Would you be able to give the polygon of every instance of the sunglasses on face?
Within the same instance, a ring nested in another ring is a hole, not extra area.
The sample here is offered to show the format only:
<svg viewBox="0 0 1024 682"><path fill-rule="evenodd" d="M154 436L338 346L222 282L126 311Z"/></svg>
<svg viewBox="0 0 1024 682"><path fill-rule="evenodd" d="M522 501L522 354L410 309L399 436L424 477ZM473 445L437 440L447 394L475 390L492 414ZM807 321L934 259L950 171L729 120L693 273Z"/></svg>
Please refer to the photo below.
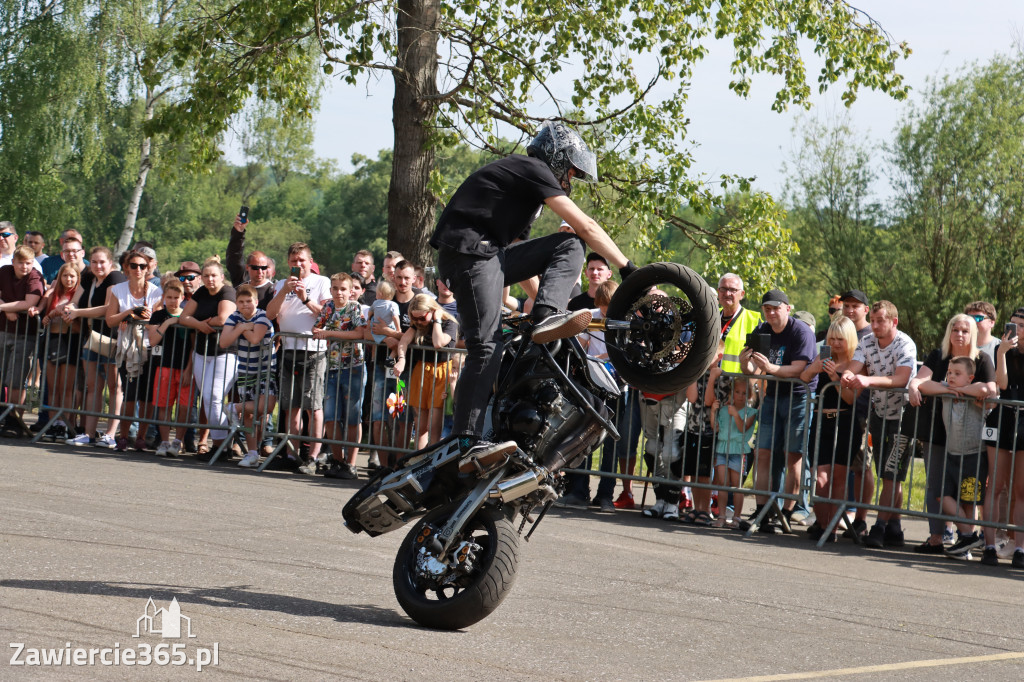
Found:
<svg viewBox="0 0 1024 682"><path fill-rule="evenodd" d="M195 280L198 276L193 274L192 275L188 275L180 276L178 278L180 282L186 282L186 281L190 282Z"/></svg>
<svg viewBox="0 0 1024 682"><path fill-rule="evenodd" d="M128 264L131 269L135 270L139 270L146 269L149 265L144 263L133 262Z"/></svg>
<svg viewBox="0 0 1024 682"><path fill-rule="evenodd" d="M977 322L975 323L979 323L987 319L987 315L976 314L972 314L974 315L969 315Z"/></svg>
<svg viewBox="0 0 1024 682"><path fill-rule="evenodd" d="M11 237L15 233L9 232L2 232L4 233L0 233L0 238L2 238L6 239Z"/></svg>
<svg viewBox="0 0 1024 682"><path fill-rule="evenodd" d="M423 322L427 320L426 315L419 316L413 315L410 316L413 322Z"/></svg>
<svg viewBox="0 0 1024 682"><path fill-rule="evenodd" d="M269 269L271 267L268 265L249 265L248 267L253 270L265 271Z"/></svg>

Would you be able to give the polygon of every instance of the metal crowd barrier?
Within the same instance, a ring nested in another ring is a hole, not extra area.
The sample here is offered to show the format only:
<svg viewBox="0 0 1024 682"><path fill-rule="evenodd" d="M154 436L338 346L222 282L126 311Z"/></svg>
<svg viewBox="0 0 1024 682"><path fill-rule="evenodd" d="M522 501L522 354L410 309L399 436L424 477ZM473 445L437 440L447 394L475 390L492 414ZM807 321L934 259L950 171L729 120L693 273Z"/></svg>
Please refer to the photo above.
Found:
<svg viewBox="0 0 1024 682"><path fill-rule="evenodd" d="M297 457L304 442L312 455L327 446L337 459L352 462L358 449L373 449L383 456L417 450L415 439L430 442L444 434L444 417L451 412L454 385L464 351L415 347L408 353L401 392L375 343L358 341L364 360L358 371L328 372L332 344L305 334L275 332L276 364L251 381L238 383L237 358L230 353L211 355L219 343L219 332L211 335L207 353L189 353L188 366L175 373L163 372L161 355L149 342L146 322L130 322L119 332L102 327L100 317L64 331L38 325L38 320L19 313L0 332L0 422L27 434L18 413L39 408L43 428L31 438L38 443L64 421L68 437L75 436L74 418L82 418L87 436L105 419L107 435L129 434L132 421L138 424L136 440L145 439L148 427L176 429L180 441L187 431L211 430L220 445L209 453L211 465L246 436L264 456L260 472L278 457ZM762 398L770 385L777 391L799 384L799 380L756 377L759 400L753 443L773 424L757 467L758 447L751 446L738 487L702 474L714 469L717 435L689 427L699 409L689 406L684 391L657 401L632 389L612 406L622 439L605 442L597 471L590 464L566 472L599 477L598 496L612 494L617 479L661 487L761 497L750 532L772 512L789 528L779 510L788 501L830 511L817 519L825 530L819 545L843 523L852 509L927 518L933 524L964 521L962 515L943 513L934 494L953 473L941 446L933 446L940 399L932 397L927 408L905 407L900 419L882 423L871 418L872 405L852 416L858 427L839 432L834 384L818 387L817 396L807 393L784 404ZM972 473L998 486L997 507L970 524L1022 533L1024 528L1009 523L1013 500L1014 458L990 457L984 447ZM907 461L903 498L884 497L869 454L872 450ZM986 444L1010 427L1016 431L1023 402L988 400L985 407L996 407L997 423L985 431ZM786 492L782 472L786 452L799 452L804 476ZM796 418L801 409L807 417L799 442L788 441L778 426ZM230 406L246 396L256 404L254 414L239 420ZM914 474L925 467L923 505L911 502L922 492ZM312 410L322 410L329 393L335 397L321 423ZM698 474L689 481L682 478L693 469L693 456ZM829 482L819 490L816 484L819 472ZM970 508L979 510L985 501L979 495ZM873 444L893 442L888 453ZM297 410L305 416L302 421L287 418ZM647 475L632 468L643 460ZM888 389L889 393L906 394L906 389ZM754 379L740 375L725 375L730 379Z"/></svg>

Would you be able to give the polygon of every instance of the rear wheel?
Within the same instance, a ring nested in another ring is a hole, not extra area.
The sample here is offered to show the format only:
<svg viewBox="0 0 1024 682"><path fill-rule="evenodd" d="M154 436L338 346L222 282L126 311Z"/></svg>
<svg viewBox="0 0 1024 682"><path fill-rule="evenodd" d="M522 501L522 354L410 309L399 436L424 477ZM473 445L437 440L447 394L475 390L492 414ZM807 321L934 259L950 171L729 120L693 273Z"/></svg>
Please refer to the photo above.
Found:
<svg viewBox="0 0 1024 682"><path fill-rule="evenodd" d="M691 269L677 263L656 263L641 268L628 277L614 293L608 307L609 329L606 334L609 359L619 376L631 386L650 393L674 393L694 382L706 372L714 358L720 332L718 306L715 294L702 278ZM613 329L616 321L629 323L629 329Z"/></svg>
<svg viewBox="0 0 1024 682"><path fill-rule="evenodd" d="M499 606L514 584L518 563L518 536L513 525L500 508L484 507L473 517L453 544L446 563L442 563L429 549L430 541L455 508L451 506L433 512L425 516L407 535L400 548L394 564L393 581L396 596L403 610L416 622L427 627L450 630L465 628L485 618Z"/></svg>

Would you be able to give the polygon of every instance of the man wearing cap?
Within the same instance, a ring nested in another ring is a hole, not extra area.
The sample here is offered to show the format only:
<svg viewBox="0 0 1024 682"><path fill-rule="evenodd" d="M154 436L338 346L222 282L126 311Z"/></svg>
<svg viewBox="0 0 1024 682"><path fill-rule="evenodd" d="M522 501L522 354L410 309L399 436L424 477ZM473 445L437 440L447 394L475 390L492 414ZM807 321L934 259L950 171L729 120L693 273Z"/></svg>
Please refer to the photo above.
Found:
<svg viewBox="0 0 1024 682"><path fill-rule="evenodd" d="M842 386L857 390L869 391L873 409L869 412L868 427L875 458L875 472L882 480L879 503L899 509L903 503L903 483L908 472L911 452L908 437L901 433L901 419L904 406L908 399L907 393L884 390L894 388L906 388L916 372L917 351L915 342L905 333L897 330L899 312L893 303L883 300L871 305L870 322L872 335L856 348L852 362L841 378ZM866 547L879 548L886 546L900 547L905 543L899 513L879 511L876 522L863 542Z"/></svg>
<svg viewBox="0 0 1024 682"><path fill-rule="evenodd" d="M179 268L175 273L184 288L186 301L190 300L195 292L201 285L201 268L196 262L190 261L185 261L180 264Z"/></svg>
<svg viewBox="0 0 1024 682"><path fill-rule="evenodd" d="M863 505L873 502L875 487L874 475L865 476L865 472L871 469L873 464L872 454L865 441L861 444L850 465L854 475L853 493L861 504L857 509L855 518L852 525L852 531L863 537L867 532L866 522L867 510ZM862 346L867 338L872 336L871 326L867 319L870 309L869 300L863 291L853 289L840 294L838 298L842 308L843 315L853 322L857 332L858 346ZM855 413L861 421L861 432L867 434L867 416L869 411L870 391L864 391L858 394Z"/></svg>
<svg viewBox="0 0 1024 682"><path fill-rule="evenodd" d="M760 313L744 308L741 304L745 296L744 285L741 277L734 273L726 273L720 277L717 289L718 297L721 308L721 337L724 343L724 352L720 366L724 372L738 374L742 371L739 360L740 354L744 347L747 335L763 322Z"/></svg>
<svg viewBox="0 0 1024 682"><path fill-rule="evenodd" d="M813 395L817 380L816 376L810 383L768 380L759 415L756 457L755 489L770 487L772 450L777 443L786 454L785 493L797 496L800 489L802 463L811 415L807 405L808 394ZM798 379L801 372L817 355L813 331L805 324L789 316L791 308L787 295L779 289L772 289L762 297L762 311L765 321L755 329L754 334L768 335L768 354L764 355L747 346L740 354L740 364L745 374L769 375L781 379ZM761 532L774 533L775 529L767 515L761 523ZM767 500L766 496L758 495L755 517ZM791 515L794 501L786 499L783 514Z"/></svg>

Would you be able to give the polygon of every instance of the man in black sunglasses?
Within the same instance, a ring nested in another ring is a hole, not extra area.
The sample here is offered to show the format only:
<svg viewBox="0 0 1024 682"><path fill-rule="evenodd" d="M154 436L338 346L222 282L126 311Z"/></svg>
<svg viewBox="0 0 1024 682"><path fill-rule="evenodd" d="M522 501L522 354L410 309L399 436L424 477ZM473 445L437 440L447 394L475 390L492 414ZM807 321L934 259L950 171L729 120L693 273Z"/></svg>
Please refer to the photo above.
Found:
<svg viewBox="0 0 1024 682"><path fill-rule="evenodd" d="M243 260L245 244L245 236L248 220L243 222L240 215L236 215L232 228L226 253L226 266L233 286L237 287L246 282L256 289L258 307L266 310L267 306L274 296L275 281L273 277L275 273L273 261L262 251L253 251Z"/></svg>
<svg viewBox="0 0 1024 682"><path fill-rule="evenodd" d="M199 265L192 261L186 261L181 263L175 274L184 287L186 301L191 299L193 295L202 284L201 279L201 269Z"/></svg>

